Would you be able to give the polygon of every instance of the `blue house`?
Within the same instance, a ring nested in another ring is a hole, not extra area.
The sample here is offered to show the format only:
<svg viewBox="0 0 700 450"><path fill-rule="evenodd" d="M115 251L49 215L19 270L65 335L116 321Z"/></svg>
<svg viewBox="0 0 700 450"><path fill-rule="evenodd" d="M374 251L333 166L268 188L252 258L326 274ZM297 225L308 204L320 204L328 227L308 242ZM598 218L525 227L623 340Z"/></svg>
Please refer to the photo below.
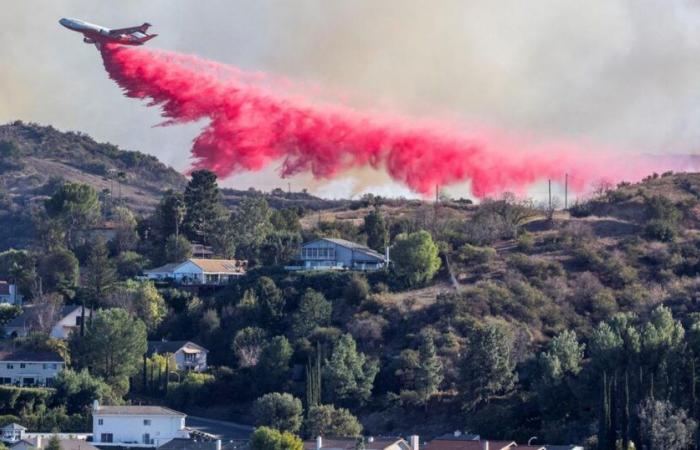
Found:
<svg viewBox="0 0 700 450"><path fill-rule="evenodd" d="M321 238L302 245L298 257L299 265L288 266L288 270L351 270L368 271L381 269L387 265L388 257L377 252L364 245L337 238Z"/></svg>

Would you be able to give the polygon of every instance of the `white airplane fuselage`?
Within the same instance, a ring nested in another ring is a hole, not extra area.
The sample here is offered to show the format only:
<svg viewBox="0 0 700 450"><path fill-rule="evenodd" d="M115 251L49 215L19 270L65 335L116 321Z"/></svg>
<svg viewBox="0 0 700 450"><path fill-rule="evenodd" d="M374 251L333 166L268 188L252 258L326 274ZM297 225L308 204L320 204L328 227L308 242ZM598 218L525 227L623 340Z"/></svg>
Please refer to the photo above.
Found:
<svg viewBox="0 0 700 450"><path fill-rule="evenodd" d="M83 40L87 43L100 45L106 42L113 42L128 45L141 45L147 41L157 36L154 34L148 35L147 31L150 26L148 23L138 26L121 29L111 29L84 21L79 19L69 18L63 18L58 21L61 25L71 30L83 34L84 38Z"/></svg>

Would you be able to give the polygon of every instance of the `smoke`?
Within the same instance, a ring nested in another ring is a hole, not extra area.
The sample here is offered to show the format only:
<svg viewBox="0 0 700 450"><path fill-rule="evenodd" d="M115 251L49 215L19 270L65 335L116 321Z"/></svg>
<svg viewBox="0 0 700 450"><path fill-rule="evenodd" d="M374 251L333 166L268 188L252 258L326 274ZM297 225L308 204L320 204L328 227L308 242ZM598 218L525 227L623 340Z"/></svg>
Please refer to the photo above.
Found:
<svg viewBox="0 0 700 450"><path fill-rule="evenodd" d="M531 137L475 126L468 129L451 122L413 119L386 112L360 111L343 104L323 102L292 83L258 74L249 74L236 68L188 55L140 48L104 45L102 51L104 64L111 78L119 84L128 97L149 100L149 106L160 106L166 125L209 120L208 124L195 139L192 147L193 167L210 169L222 177L248 171L259 171L281 161L280 175L286 177L309 172L316 178L331 179L351 169L367 167L385 170L395 180L424 195L430 193L436 185L445 186L470 181L473 195L482 197L507 191L522 192L530 185L540 180L570 174L574 191L598 180L637 179L659 166L659 161L640 157L618 161L611 155L619 153L563 141L539 142Z"/></svg>

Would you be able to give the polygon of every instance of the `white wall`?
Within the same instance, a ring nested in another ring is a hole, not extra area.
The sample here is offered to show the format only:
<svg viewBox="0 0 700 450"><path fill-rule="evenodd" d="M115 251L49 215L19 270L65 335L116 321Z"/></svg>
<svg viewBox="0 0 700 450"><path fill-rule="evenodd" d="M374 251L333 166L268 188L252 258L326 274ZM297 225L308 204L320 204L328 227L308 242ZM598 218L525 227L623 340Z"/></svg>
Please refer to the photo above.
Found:
<svg viewBox="0 0 700 450"><path fill-rule="evenodd" d="M43 386L46 382L47 378L55 378L59 372L63 370L65 365L63 362L33 362L11 361L2 361L0 364L0 381L4 384L23 384L24 378L34 378L36 384L37 380Z"/></svg>
<svg viewBox="0 0 700 450"><path fill-rule="evenodd" d="M58 339L68 339L71 333L79 327L77 320L82 314L81 308L76 308L75 310L57 322L54 326L51 331L51 337ZM86 308L86 320L90 313L90 310Z"/></svg>
<svg viewBox="0 0 700 450"><path fill-rule="evenodd" d="M187 261L182 264L174 269L173 274L174 278L179 281L186 277L189 279L195 278L201 282L204 281L203 277L203 273L202 269L190 261Z"/></svg>
<svg viewBox="0 0 700 450"><path fill-rule="evenodd" d="M187 366L193 367L192 371L193 370L199 372L207 370L207 352L201 350L195 346L185 345L184 348L188 348L200 352L195 355L195 361L186 361L186 353L181 350L183 349L178 350L174 355L175 360L178 370L187 370Z"/></svg>
<svg viewBox="0 0 700 450"><path fill-rule="evenodd" d="M175 438L189 438L188 432L184 431L185 421L185 416L165 415L111 415L93 411L93 444L101 443L102 433L109 433L113 434L113 443L126 443L143 444L143 434L148 433L156 446L162 445ZM151 420L151 425L144 425L144 420ZM103 424L99 424L101 418Z"/></svg>

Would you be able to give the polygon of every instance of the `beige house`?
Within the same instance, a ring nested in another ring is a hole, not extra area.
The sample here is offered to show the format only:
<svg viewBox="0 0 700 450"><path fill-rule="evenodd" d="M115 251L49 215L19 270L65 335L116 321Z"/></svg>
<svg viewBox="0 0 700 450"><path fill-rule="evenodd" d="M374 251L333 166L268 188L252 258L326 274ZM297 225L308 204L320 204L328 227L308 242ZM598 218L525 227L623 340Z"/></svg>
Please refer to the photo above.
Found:
<svg viewBox="0 0 700 450"><path fill-rule="evenodd" d="M205 348L199 345L189 341L149 341L148 344L147 356L151 356L155 354L163 355L172 354L177 366L177 370L186 371L202 372L207 370L207 356L209 351Z"/></svg>
<svg viewBox="0 0 700 450"><path fill-rule="evenodd" d="M147 279L156 281L159 280L171 280L178 284L189 285L221 285L245 275L247 268L247 261L243 260L213 259L207 259L191 258L183 262L166 265L145 271L144 274Z"/></svg>

